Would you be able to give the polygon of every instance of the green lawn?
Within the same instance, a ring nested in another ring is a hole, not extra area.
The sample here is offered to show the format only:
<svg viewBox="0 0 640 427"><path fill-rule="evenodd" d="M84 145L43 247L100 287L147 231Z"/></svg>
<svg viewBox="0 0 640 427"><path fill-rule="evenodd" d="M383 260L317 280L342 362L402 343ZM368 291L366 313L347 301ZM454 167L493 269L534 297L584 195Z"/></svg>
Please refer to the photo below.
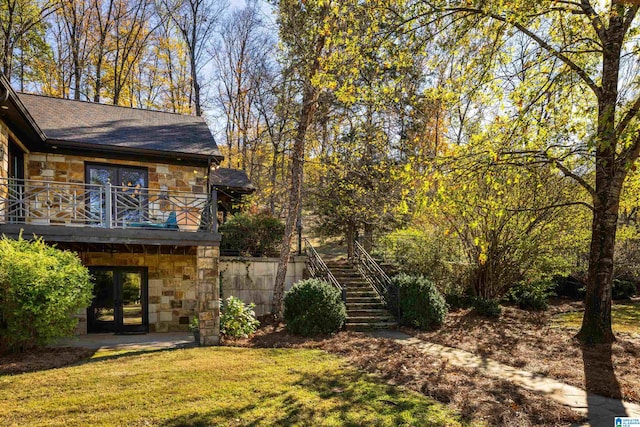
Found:
<svg viewBox="0 0 640 427"><path fill-rule="evenodd" d="M612 325L614 332L619 332L640 334L640 303L636 302L630 303L617 303L612 306ZM568 327L577 329L581 326L583 315L583 311L575 312L564 313L554 316L553 320L556 325L563 327Z"/></svg>
<svg viewBox="0 0 640 427"><path fill-rule="evenodd" d="M346 365L344 360L317 350L219 348L197 348L141 353L97 353L92 360L80 365L46 371L0 377L0 426L37 426L41 425L80 426L116 425L122 426L295 425L414 425L418 426L441 425L452 426L463 425L448 408L417 393L387 385Z"/></svg>

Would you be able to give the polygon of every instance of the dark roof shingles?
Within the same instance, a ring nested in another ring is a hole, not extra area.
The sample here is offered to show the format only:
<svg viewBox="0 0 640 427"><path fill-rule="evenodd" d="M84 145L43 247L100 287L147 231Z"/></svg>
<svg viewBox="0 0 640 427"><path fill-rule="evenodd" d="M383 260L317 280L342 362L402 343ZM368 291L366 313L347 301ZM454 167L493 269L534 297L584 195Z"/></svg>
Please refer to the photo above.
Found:
<svg viewBox="0 0 640 427"><path fill-rule="evenodd" d="M217 186L224 187L252 192L255 188L244 171L240 170L225 168L219 168L212 171L210 175L212 185Z"/></svg>
<svg viewBox="0 0 640 427"><path fill-rule="evenodd" d="M50 140L145 150L211 156L221 156L206 123L202 117L191 116L148 110L114 106L96 103L63 99L19 93L19 97L39 126Z"/></svg>

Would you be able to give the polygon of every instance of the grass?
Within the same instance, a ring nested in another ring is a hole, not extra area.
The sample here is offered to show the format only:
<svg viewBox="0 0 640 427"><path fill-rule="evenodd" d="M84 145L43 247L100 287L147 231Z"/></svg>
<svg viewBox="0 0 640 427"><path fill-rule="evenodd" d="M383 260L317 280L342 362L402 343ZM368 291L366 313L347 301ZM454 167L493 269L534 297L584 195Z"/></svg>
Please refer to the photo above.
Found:
<svg viewBox="0 0 640 427"><path fill-rule="evenodd" d="M628 303L617 303L612 306L612 328L615 333L623 333L640 334L640 302L630 302ZM582 323L583 315L583 311L571 311L573 312L562 313L554 316L553 321L555 326L571 328L572 329L579 329Z"/></svg>
<svg viewBox="0 0 640 427"><path fill-rule="evenodd" d="M0 425L58 426L115 425L131 426L284 425L354 425L393 426L397 425L450 426L462 425L454 413L445 406L418 393L385 384L378 379L346 365L345 360L318 350L290 349L193 348L178 350L130 353L96 353L92 359L83 364L52 370L0 377Z"/></svg>

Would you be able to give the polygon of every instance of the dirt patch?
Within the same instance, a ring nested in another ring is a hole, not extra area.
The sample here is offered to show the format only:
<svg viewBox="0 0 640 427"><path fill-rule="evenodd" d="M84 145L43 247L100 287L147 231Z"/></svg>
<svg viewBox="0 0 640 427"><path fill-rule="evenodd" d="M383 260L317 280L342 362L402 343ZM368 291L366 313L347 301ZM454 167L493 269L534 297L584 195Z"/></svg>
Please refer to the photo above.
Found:
<svg viewBox="0 0 640 427"><path fill-rule="evenodd" d="M90 357L96 352L90 349L69 347L61 347L59 348L47 348L31 350L23 353L9 354L0 356L0 375L11 375L23 373L57 368L69 365Z"/></svg>
<svg viewBox="0 0 640 427"><path fill-rule="evenodd" d="M310 339L289 335L281 325L268 325L257 332L252 338L226 341L225 345L252 347L279 347L318 348L345 357L353 364L366 371L377 375L389 383L403 386L422 393L450 406L460 412L465 420L484 420L488 425L549 426L568 425L583 421L585 418L565 407L534 393L523 390L506 381L485 377L473 370L451 366L439 358L423 354L413 347L404 346L389 340L370 337L361 333L343 332L331 336L317 337Z"/></svg>
<svg viewBox="0 0 640 427"><path fill-rule="evenodd" d="M442 328L435 331L419 333L411 330L403 330L424 340L469 351L527 371L551 377L598 394L640 403L640 362L640 336L628 334L618 334L616 343L611 346L597 346L583 349L573 337L577 331L554 326L551 321L551 315L561 312L580 310L579 305L563 303L553 306L549 312L543 313L530 312L506 306L500 319L489 319L475 314L470 310L461 310L449 313Z"/></svg>

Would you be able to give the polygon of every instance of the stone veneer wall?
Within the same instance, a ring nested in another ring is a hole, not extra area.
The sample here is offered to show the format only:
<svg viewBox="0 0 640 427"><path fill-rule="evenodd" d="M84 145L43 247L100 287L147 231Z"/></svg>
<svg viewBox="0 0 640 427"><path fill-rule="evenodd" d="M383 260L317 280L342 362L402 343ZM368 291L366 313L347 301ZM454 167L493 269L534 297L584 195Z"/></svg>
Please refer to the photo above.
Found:
<svg viewBox="0 0 640 427"><path fill-rule="evenodd" d="M219 247L211 246L200 246L197 248L198 302L199 328L200 345L218 345L220 342L220 311L219 290L218 269Z"/></svg>
<svg viewBox="0 0 640 427"><path fill-rule="evenodd" d="M198 299L197 288L198 282L197 255L159 254L86 252L79 254L85 266L123 266L148 267L148 277L149 323L151 332L186 331L198 308ZM86 331L86 316L83 320L85 325L78 328L78 332ZM215 281L217 282L217 269Z"/></svg>
<svg viewBox="0 0 640 427"><path fill-rule="evenodd" d="M273 292L279 258L226 257L222 255L219 262L221 285L221 299L223 300L231 296L239 298L246 303L252 302L256 305L255 310L257 316L262 316L272 312ZM306 256L293 256L289 262L285 282L285 289L289 290L292 284L304 278Z"/></svg>
<svg viewBox="0 0 640 427"><path fill-rule="evenodd" d="M55 181L69 183L85 183L85 163L103 163L116 166L120 165L125 166L146 167L148 171L149 189L159 190L163 184L170 191L181 191L197 193L206 193L206 167L199 167L134 161L118 160L103 158L41 153L30 153L25 156L25 174L27 179ZM123 183L112 183L117 186Z"/></svg>

